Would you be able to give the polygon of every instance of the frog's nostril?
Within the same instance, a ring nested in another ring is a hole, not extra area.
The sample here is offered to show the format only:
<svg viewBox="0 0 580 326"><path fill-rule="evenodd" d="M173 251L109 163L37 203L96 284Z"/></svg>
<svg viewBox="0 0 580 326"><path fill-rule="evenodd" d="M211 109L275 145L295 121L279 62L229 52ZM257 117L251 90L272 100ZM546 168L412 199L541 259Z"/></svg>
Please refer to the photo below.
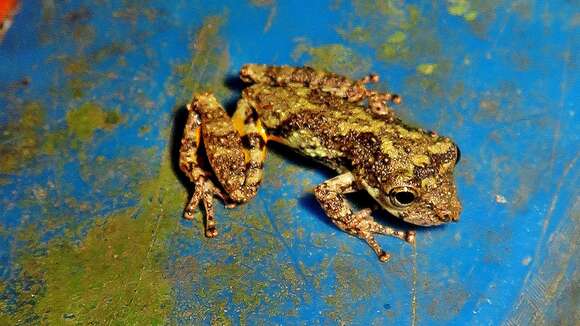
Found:
<svg viewBox="0 0 580 326"><path fill-rule="evenodd" d="M439 215L439 220L446 223L449 222L453 221L454 222L459 220L459 218L458 214L454 214L453 212L449 211L446 210L446 211L439 212L438 217Z"/></svg>

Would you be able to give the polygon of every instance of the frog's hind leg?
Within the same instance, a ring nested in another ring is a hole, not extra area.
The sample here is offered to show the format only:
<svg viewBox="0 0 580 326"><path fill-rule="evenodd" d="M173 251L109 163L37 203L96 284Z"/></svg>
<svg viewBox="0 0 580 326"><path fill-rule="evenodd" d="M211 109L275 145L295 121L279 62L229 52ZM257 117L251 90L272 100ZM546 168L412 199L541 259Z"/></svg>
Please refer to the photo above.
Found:
<svg viewBox="0 0 580 326"><path fill-rule="evenodd" d="M250 199L255 195L263 177L263 168L266 155L266 150L265 146L267 141L267 135L259 119L257 112L247 99L247 94L244 90L242 94L242 98L238 101L236 110L232 118L232 122L234 127L240 135L244 149L246 168L244 185L239 190L237 196L244 198Z"/></svg>
<svg viewBox="0 0 580 326"><path fill-rule="evenodd" d="M370 209L364 209L356 213L354 213L346 201L343 194L358 190L356 184L354 177L351 173L345 173L327 181L316 187L314 191L315 195L328 217L342 230L363 239L373 250L381 261L385 262L390 259L390 254L384 251L377 242L373 235L374 233L390 235L412 243L415 235L413 231L407 232L395 230L381 225L372 218Z"/></svg>
<svg viewBox="0 0 580 326"><path fill-rule="evenodd" d="M348 78L334 73L318 70L308 67L272 66L256 64L248 64L241 69L240 76L243 81L251 83L263 83L275 86L283 86L297 84L314 89L318 89L336 96L347 99L350 102L359 102L366 99L371 110L380 115L387 115L391 113L387 103L401 104L401 98L399 95L387 92L380 92L366 89L365 84L379 82L379 76L375 74L370 74L358 80L352 80Z"/></svg>
<svg viewBox="0 0 580 326"><path fill-rule="evenodd" d="M191 219L195 209L202 200L205 210L205 233L207 237L213 237L217 235L213 206L213 198L217 196L228 204L245 202L255 196L259 184L261 180L265 133L254 117L256 112L249 107L244 99L241 100L233 123L213 95L206 93L196 95L188 108L189 113L180 150L180 168L195 185L195 190L185 210L185 218ZM211 172L203 169L197 153L202 140L211 167ZM209 177L214 174L222 188L215 185ZM239 126L239 119L243 125Z"/></svg>
<svg viewBox="0 0 580 326"><path fill-rule="evenodd" d="M208 237L215 237L217 233L214 217L212 200L215 195L225 201L225 197L220 188L215 186L209 177L212 174L201 167L201 163L197 154L201 140L201 118L199 113L195 111L192 105L188 105L188 117L181 143L179 163L180 168L195 186L194 191L184 211L184 217L187 219L193 219L193 214L200 201L203 201L206 213L205 218L205 235Z"/></svg>

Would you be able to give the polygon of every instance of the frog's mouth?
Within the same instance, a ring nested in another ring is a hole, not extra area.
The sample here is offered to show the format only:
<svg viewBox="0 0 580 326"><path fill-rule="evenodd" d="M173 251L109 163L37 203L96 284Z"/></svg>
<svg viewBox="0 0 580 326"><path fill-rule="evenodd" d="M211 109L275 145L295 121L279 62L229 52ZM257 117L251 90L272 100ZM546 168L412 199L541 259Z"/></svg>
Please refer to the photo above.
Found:
<svg viewBox="0 0 580 326"><path fill-rule="evenodd" d="M455 211L447 210L427 209L429 208L420 209L419 202L403 208L399 207L394 207L391 203L389 197L381 196L378 199L379 204L392 215L408 223L415 225L428 227L431 226L437 226L451 222L455 222L459 221L459 213L460 209Z"/></svg>

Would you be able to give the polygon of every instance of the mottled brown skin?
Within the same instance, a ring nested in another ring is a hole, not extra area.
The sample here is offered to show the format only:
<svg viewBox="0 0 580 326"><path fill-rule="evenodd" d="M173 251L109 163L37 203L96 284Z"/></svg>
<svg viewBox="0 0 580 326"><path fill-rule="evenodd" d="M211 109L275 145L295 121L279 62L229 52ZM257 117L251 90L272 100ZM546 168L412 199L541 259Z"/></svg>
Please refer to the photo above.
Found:
<svg viewBox="0 0 580 326"><path fill-rule="evenodd" d="M211 200L214 194L230 203L244 203L255 195L260 182L265 153L264 146L267 140L279 142L336 170L340 175L319 185L314 193L328 217L341 229L366 241L382 262L390 257L376 242L373 234L387 234L414 243L415 233L395 230L381 225L374 221L368 209L353 213L343 194L364 189L384 208L394 215L412 224L430 226L458 220L461 209L453 177L453 170L459 159L459 149L450 139L421 129L408 127L395 117L394 112L387 107L389 102L400 103L399 96L365 89L365 83L376 82L379 76L371 75L355 82L345 77L308 68L277 67L261 65L246 65L241 72L242 81L254 84L244 90L236 112L230 121L211 94L196 95L190 107L190 119L182 142L181 157L181 168L197 186L186 212L188 218L202 197L206 208L206 236L216 235ZM211 174L202 169L196 153L200 140L203 140L211 167L223 190L219 190L207 177Z"/></svg>

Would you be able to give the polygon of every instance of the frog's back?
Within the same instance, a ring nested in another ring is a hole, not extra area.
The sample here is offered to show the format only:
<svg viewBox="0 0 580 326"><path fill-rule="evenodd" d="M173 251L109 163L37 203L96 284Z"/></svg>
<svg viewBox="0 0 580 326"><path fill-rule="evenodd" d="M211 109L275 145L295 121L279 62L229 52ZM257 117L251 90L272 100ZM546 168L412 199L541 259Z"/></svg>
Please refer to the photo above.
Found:
<svg viewBox="0 0 580 326"><path fill-rule="evenodd" d="M348 102L344 99L327 93L321 90L297 86L289 87L275 87L258 84L246 89L247 97L252 101L265 128L272 139L294 148L305 155L315 158L333 167L351 165L353 159L380 155L381 141L390 138L396 128L402 128L398 121L393 121L373 114L365 107Z"/></svg>
<svg viewBox="0 0 580 326"><path fill-rule="evenodd" d="M274 134L284 131L309 129L314 132L322 132L336 136L348 133L356 126L356 130L361 132L379 129L390 122L377 116L364 107L351 103L340 97L334 96L321 90L298 86L286 87L277 87L258 84L245 90L247 96L253 103L253 107L257 109L261 120L268 131Z"/></svg>

